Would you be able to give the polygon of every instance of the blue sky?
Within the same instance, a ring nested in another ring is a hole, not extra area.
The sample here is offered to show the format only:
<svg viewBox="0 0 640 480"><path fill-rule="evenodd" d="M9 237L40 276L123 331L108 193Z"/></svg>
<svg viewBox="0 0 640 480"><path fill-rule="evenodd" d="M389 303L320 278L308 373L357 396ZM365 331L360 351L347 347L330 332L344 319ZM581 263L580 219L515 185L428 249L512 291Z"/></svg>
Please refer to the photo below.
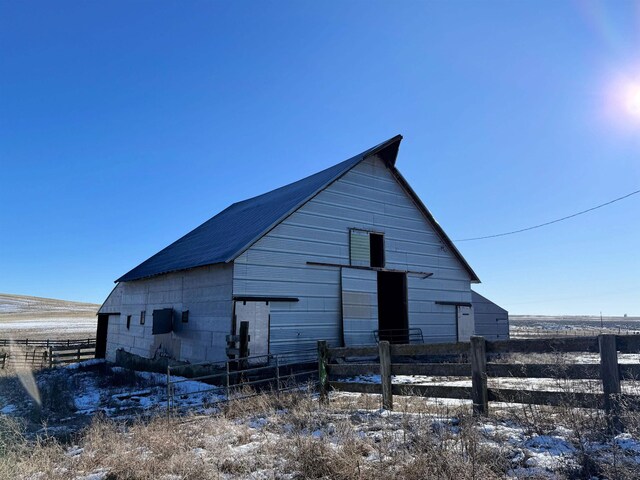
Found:
<svg viewBox="0 0 640 480"><path fill-rule="evenodd" d="M570 214L640 188L640 120L619 103L621 88L640 79L640 3L535 1L523 2L266 2L150 2L0 2L0 292L101 302L113 286L114 279L233 202L250 197L314 173L401 132L404 137L397 166L454 240L516 229ZM483 281L476 289L514 313L565 314L640 314L640 194L602 209L546 228L508 237L457 244Z"/></svg>

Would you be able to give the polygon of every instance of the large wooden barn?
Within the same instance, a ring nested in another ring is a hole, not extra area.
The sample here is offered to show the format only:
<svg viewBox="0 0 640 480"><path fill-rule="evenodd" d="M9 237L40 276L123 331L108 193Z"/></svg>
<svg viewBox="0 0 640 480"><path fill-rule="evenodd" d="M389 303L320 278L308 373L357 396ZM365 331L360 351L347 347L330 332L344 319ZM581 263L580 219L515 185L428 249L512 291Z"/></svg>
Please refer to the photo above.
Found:
<svg viewBox="0 0 640 480"><path fill-rule="evenodd" d="M466 340L476 331L471 284L480 280L395 166L402 136L397 136L358 155L304 179L250 199L235 203L116 280L117 285L100 308L98 320L98 355L114 361L118 349L147 358L166 356L190 362L226 360L227 336L237 334L240 322L249 321L251 355L313 349L320 338L334 345L372 344L381 337L396 341L450 342Z"/></svg>

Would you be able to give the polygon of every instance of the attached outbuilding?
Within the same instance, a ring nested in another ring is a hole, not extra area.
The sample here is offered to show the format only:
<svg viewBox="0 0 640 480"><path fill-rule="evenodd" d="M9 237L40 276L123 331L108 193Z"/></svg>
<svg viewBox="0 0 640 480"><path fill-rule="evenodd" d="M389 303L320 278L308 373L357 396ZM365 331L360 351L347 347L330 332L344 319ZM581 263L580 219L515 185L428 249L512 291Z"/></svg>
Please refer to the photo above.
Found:
<svg viewBox="0 0 640 480"><path fill-rule="evenodd" d="M228 340L238 333L240 323L248 320L251 356L313 349L320 338L334 345L372 344L381 338L396 342L449 342L466 340L475 331L472 285L480 280L395 166L402 136L397 136L358 155L304 179L250 199L235 203L116 280L117 284L98 312L98 354L114 361L118 349L147 358L166 356L190 362L221 361L228 358Z"/></svg>
<svg viewBox="0 0 640 480"><path fill-rule="evenodd" d="M508 311L499 306L483 296L472 290L472 301L474 313L475 329L475 334L485 337L488 340L504 340L509 339L509 322Z"/></svg>

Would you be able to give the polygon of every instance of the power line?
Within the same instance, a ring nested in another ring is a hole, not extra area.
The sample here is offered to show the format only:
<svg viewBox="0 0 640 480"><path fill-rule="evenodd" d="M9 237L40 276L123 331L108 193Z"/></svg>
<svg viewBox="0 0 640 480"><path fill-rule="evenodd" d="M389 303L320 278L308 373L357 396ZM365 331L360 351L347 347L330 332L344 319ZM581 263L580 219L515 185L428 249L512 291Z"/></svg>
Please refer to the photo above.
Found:
<svg viewBox="0 0 640 480"><path fill-rule="evenodd" d="M531 230L539 228L556 223L581 215L606 206L625 199L634 195L640 193L640 189L607 202L582 211L560 218L547 222L529 227L507 232L484 236L454 240L458 242L473 241L504 236L511 235Z"/></svg>

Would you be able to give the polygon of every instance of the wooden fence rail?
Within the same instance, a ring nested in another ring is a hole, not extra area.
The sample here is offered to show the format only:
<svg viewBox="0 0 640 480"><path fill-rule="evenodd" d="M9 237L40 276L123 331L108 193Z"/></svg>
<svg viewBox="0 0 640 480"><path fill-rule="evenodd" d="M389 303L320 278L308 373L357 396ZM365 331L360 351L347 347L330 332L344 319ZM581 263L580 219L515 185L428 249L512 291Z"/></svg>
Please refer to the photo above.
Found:
<svg viewBox="0 0 640 480"><path fill-rule="evenodd" d="M0 339L0 347L7 347L0 352L0 370L10 367L17 368L27 367L32 368L51 368L55 366L95 358L95 339L67 340L36 340L24 339L14 340Z"/></svg>
<svg viewBox="0 0 640 480"><path fill-rule="evenodd" d="M79 345L69 345L71 346L61 345L49 347L49 367L51 368L57 365L73 363L93 358L95 357L95 344L83 344Z"/></svg>
<svg viewBox="0 0 640 480"><path fill-rule="evenodd" d="M78 339L57 339L59 340L51 339L4 339L0 338L0 347L5 346L16 345L48 347L53 346L65 345L67 346L83 344L96 344L96 338Z"/></svg>
<svg viewBox="0 0 640 480"><path fill-rule="evenodd" d="M622 403L632 408L640 408L640 396L622 394L620 380L636 380L640 378L640 364L618 364L618 353L640 353L640 336L601 335L597 337L539 339L524 339L490 342L481 337L472 337L469 343L419 345L391 345L383 340L376 346L328 348L325 342L318 342L318 362L321 400L326 400L329 389L353 392L382 394L383 408L393 409L393 395L417 395L427 397L472 399L474 415L487 415L490 401L549 405L553 406L568 405L579 407L606 409L617 426L619 409ZM489 388L486 381L490 377L543 378L600 380L603 393L540 391L528 391L504 388ZM527 364L493 363L487 361L497 354L520 353L561 353L566 352L584 352L599 353L599 364ZM471 387L462 387L439 385L392 384L392 375L418 375L452 377L471 377ZM468 358L468 363L404 363L391 361L400 357L424 358L428 360L430 356L462 356ZM381 376L380 384L334 380L336 376L346 377L372 374ZM377 357L375 361L331 363L338 359L354 359Z"/></svg>

